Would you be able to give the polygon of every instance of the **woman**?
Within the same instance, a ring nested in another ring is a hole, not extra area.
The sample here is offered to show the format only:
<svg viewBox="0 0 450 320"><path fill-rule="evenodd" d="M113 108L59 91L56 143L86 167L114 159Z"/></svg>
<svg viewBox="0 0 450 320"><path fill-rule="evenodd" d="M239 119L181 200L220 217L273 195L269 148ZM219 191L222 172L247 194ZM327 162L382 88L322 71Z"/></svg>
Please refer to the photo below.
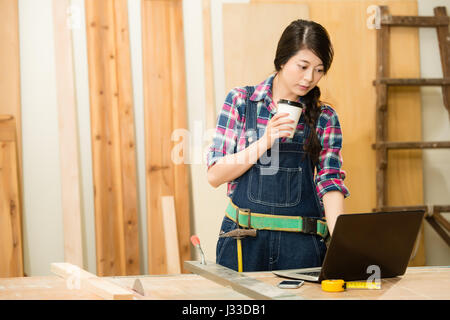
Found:
<svg viewBox="0 0 450 320"><path fill-rule="evenodd" d="M346 173L341 169L342 134L337 114L332 107L319 101L320 90L317 84L330 67L333 57L333 50L327 31L319 24L312 21L295 20L285 29L279 41L274 62L276 71L259 85L234 88L228 95L219 116L215 135L208 154L208 181L215 188L227 181L230 200L220 231L221 236L237 228L257 229L256 235L238 239L230 237L219 237L216 253L216 262L232 269L242 271L262 271L313 267L321 265L326 251L325 239L328 233L332 233L337 216L344 212L343 200L350 195L343 182ZM291 132L288 124L292 123L285 113L277 113L277 103L281 98L301 103L304 107L293 138L288 138ZM267 174L267 169L276 167L272 174ZM314 179L314 167L318 171Z"/></svg>

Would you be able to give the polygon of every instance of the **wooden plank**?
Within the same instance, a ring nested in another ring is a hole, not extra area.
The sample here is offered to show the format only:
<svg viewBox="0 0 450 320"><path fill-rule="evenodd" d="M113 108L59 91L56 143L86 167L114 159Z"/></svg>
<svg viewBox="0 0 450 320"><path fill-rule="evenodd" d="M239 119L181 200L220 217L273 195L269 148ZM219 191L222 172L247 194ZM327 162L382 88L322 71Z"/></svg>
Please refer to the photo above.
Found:
<svg viewBox="0 0 450 320"><path fill-rule="evenodd" d="M446 243L450 248L450 237L449 235L436 220L438 220L433 216L429 217L425 217L427 221L430 225L438 234Z"/></svg>
<svg viewBox="0 0 450 320"><path fill-rule="evenodd" d="M115 0L114 4L115 24L116 58L118 98L118 104L119 108L118 113L119 120L121 149L120 148L121 161L123 208L123 217L122 228L124 229L125 249L125 254L127 275L134 275L141 274L140 270L138 213L137 179L136 154L136 144L134 120L132 79L131 70L131 58L129 32L128 17L128 6L126 0Z"/></svg>
<svg viewBox="0 0 450 320"><path fill-rule="evenodd" d="M448 28L449 22L449 17L438 17L438 18L431 16L396 16L388 15L382 17L381 21L381 25L395 26L410 27L428 27L447 26Z"/></svg>
<svg viewBox="0 0 450 320"><path fill-rule="evenodd" d="M237 292L229 287L225 287L215 282L195 274L179 274L181 275L159 276L141 276L135 279L130 277L113 279L115 283L122 285L124 287L130 287L133 282L132 289L142 295L141 299L162 300L248 300L252 299L247 296Z"/></svg>
<svg viewBox="0 0 450 320"><path fill-rule="evenodd" d="M173 196L163 196L161 201L162 201L163 228L165 243L167 263L167 274L177 274L181 273L180 257L179 252L176 221L176 216Z"/></svg>
<svg viewBox="0 0 450 320"><path fill-rule="evenodd" d="M411 267L406 270L404 275L400 277L381 279L381 290L373 290L348 289L343 292L333 293L323 291L320 284L306 282L303 286L298 289L290 289L293 294L300 296L306 299L319 300L317 299L348 300L417 300L430 299L447 300L450 295L450 267ZM270 273L264 273L251 273L250 275L255 278L268 284L275 285L283 278L275 277Z"/></svg>
<svg viewBox="0 0 450 320"><path fill-rule="evenodd" d="M24 272L23 267L23 253L21 212L21 208L18 167L18 160L17 145L15 140L3 141L0 138L0 277L18 277L23 276ZM7 126L11 136L15 136L16 130L14 123L14 119L0 122L0 132L2 132L1 127Z"/></svg>
<svg viewBox="0 0 450 320"><path fill-rule="evenodd" d="M0 120L0 141L6 142L7 141L15 142L16 140L16 131L15 118L11 115L0 115L1 118L2 116L2 120Z"/></svg>
<svg viewBox="0 0 450 320"><path fill-rule="evenodd" d="M444 77L450 77L450 32L448 26L444 25L437 27L437 34L440 53L441 60L442 72ZM450 118L450 86L445 86L447 87L442 87L442 91L444 104L448 112ZM434 7L434 12L436 19L448 18L446 10L446 7Z"/></svg>
<svg viewBox="0 0 450 320"><path fill-rule="evenodd" d="M19 23L18 0L0 0L0 41L1 45L0 56L0 70L2 70L0 77L0 114L5 114L12 115L15 119L16 133L15 131L18 155L18 168L20 193L23 194L22 177L22 124L21 119L20 66L19 29Z"/></svg>
<svg viewBox="0 0 450 320"><path fill-rule="evenodd" d="M385 26L376 30L376 79L387 77L389 68L390 40L389 28ZM376 101L376 142L386 141L387 135L387 119L388 87L383 84L377 84L376 89L377 94ZM382 149L376 151L376 191L377 207L383 206L386 202L387 197L386 193L387 163L387 149ZM380 6L380 12L381 16L387 15L387 6Z"/></svg>
<svg viewBox="0 0 450 320"><path fill-rule="evenodd" d="M134 293L130 291L119 286L102 279L98 278L93 278L86 281L85 285L87 290L93 293L98 295L103 298L109 300L134 300Z"/></svg>
<svg viewBox="0 0 450 320"><path fill-rule="evenodd" d="M406 273L401 277L382 279L380 290L371 290L351 289L338 293L331 293L323 291L320 284L307 282L298 289L284 290L286 292L304 299L327 300L415 300L431 299L438 300L448 300L450 296L450 267L433 266L427 267L407 268ZM240 294L228 287L223 286L195 274L172 276L139 276L139 280L143 283L147 296L142 297L136 293L135 298L140 299L154 299L211 300L215 299L228 300L239 300L250 299L247 296ZM64 279L57 276L38 277L0 278L0 300L9 299L13 300L24 299L55 300L82 299L89 300L101 299L100 297L86 290L69 289ZM270 272L252 272L242 274L258 280L270 286L276 286L283 278L278 277ZM111 277L103 278L124 288L131 288L137 277L132 275L125 277ZM297 308L297 303L293 306Z"/></svg>
<svg viewBox="0 0 450 320"><path fill-rule="evenodd" d="M139 274L139 251L137 225L137 203L135 150L131 84L128 32L126 13L126 0L102 1L86 0L86 14L90 91L93 164L96 236L97 270L99 275Z"/></svg>
<svg viewBox="0 0 450 320"><path fill-rule="evenodd" d="M80 188L79 160L77 128L77 114L75 100L75 92L73 68L72 45L72 38L71 31L67 26L67 11L70 5L70 0L53 0L53 12L55 47L55 59L57 94L59 130L59 139L61 179L61 190L64 236L64 261L83 267L82 233L81 226L81 211Z"/></svg>
<svg viewBox="0 0 450 320"><path fill-rule="evenodd" d="M147 208L148 252L148 273L153 274L163 274L167 272L167 262L165 254L164 235L159 232L162 224L161 196L174 195L180 256L181 261L190 259L190 246L189 241L190 231L188 170L184 162L185 151L180 155L173 155L181 157L175 165L172 153L174 143L171 138L174 130L187 128L185 75L182 10L182 0L176 0L164 1L160 0L142 0L144 87L144 105L145 121Z"/></svg>
<svg viewBox="0 0 450 320"><path fill-rule="evenodd" d="M82 269L75 265L68 263L51 263L51 272L61 277L66 280L70 277L75 277L74 282L79 284L80 287L74 289L83 289L95 294L105 299L112 300L133 300L134 296L133 292L124 288L105 279L103 279Z"/></svg>
<svg viewBox="0 0 450 320"><path fill-rule="evenodd" d="M204 60L205 70L205 105L206 129L214 129L216 125L216 116L215 99L214 76L212 42L211 10L211 0L203 0L202 3L203 31Z"/></svg>
<svg viewBox="0 0 450 320"><path fill-rule="evenodd" d="M187 103L185 65L183 21L183 0L175 0L170 7L170 40L172 89L172 104L171 113L173 126L173 130L187 130L188 127L187 122L188 117L187 112ZM190 185L189 178L190 176L187 164L187 150L183 150L178 156L182 158L173 165L174 185L174 192L175 208L177 220L177 228L180 256L180 261L191 260L190 225L190 202L189 189ZM172 162L177 155L173 155L170 148L170 158ZM169 149L165 153L169 159ZM171 131L171 135L175 132ZM182 271L187 273L187 270Z"/></svg>
<svg viewBox="0 0 450 320"><path fill-rule="evenodd" d="M449 233L450 231L450 223L446 218L442 216L440 212L435 212L433 216L434 216L435 220L441 224ZM450 208L449 210L446 211L450 211Z"/></svg>
<svg viewBox="0 0 450 320"><path fill-rule="evenodd" d="M418 78L414 79L400 78L396 79L390 78L381 78L373 81L374 85L379 84L384 84L394 86L435 86L450 85L450 78L445 78L441 79L437 78Z"/></svg>
<svg viewBox="0 0 450 320"><path fill-rule="evenodd" d="M3 300L82 300L101 300L101 297L86 290L80 289L69 289L66 280L60 277L53 275L49 276L18 277L14 278L0 278L0 299Z"/></svg>
<svg viewBox="0 0 450 320"><path fill-rule="evenodd" d="M377 149L381 148L392 149L441 149L450 148L450 141L436 141L434 142L381 142L374 144L373 143L373 148Z"/></svg>
<svg viewBox="0 0 450 320"><path fill-rule="evenodd" d="M74 276L78 277L82 279L96 278L97 276L84 270L84 269L76 265L70 263L64 262L62 263L51 263L50 268L51 273L52 273L64 279L66 279L70 277L70 276Z"/></svg>
<svg viewBox="0 0 450 320"><path fill-rule="evenodd" d="M309 15L307 5L301 3L302 1L293 1L289 3L273 1L269 3L261 3L264 1L252 1L249 3L224 3L222 11L223 13L223 26L225 77L225 93L237 86L254 85L259 83L269 76L274 70L274 61L278 41L283 31L291 21L298 19L308 19ZM257 34L259 36L248 36ZM245 24L241 23L245 20Z"/></svg>

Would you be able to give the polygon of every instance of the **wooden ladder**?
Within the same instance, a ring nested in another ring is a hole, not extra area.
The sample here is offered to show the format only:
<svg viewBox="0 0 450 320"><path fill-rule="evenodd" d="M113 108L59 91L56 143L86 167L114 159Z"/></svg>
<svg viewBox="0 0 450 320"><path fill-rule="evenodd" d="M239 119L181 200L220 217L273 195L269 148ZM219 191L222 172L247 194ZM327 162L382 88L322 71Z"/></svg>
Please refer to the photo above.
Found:
<svg viewBox="0 0 450 320"><path fill-rule="evenodd" d="M393 16L389 14L387 6L380 6L380 28L376 30L377 60L377 67L376 80L372 82L376 88L377 97L376 104L376 143L371 146L376 150L376 207L373 211L398 211L423 210L427 212L427 220L430 224L446 242L450 247L449 223L440 213L445 212L450 212L450 205L394 206L386 206L387 195L386 185L388 150L397 149L427 149L450 148L450 141L422 142L387 142L387 114L388 86L441 86L444 104L450 116L450 46L449 19L445 7L434 7L434 16ZM443 78L439 79L409 78L388 78L390 27L436 27L443 73Z"/></svg>

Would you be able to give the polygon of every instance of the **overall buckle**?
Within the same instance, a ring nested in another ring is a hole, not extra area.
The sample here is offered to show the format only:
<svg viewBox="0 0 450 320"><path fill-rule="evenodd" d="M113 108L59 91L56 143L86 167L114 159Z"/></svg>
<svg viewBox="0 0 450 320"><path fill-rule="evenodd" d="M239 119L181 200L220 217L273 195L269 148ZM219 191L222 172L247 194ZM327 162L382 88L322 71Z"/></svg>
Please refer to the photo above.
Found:
<svg viewBox="0 0 450 320"><path fill-rule="evenodd" d="M231 237L238 240L249 236L252 237L256 237L257 231L257 230L250 227L251 219L251 214L250 209L238 209L240 208L236 209L236 220L237 228L233 230L222 234L218 236L221 237ZM248 214L248 228L241 228L239 224L239 210L240 210Z"/></svg>
<svg viewBox="0 0 450 320"><path fill-rule="evenodd" d="M308 217L302 217L302 224L303 228L302 232L304 233L311 234L317 234L317 219Z"/></svg>

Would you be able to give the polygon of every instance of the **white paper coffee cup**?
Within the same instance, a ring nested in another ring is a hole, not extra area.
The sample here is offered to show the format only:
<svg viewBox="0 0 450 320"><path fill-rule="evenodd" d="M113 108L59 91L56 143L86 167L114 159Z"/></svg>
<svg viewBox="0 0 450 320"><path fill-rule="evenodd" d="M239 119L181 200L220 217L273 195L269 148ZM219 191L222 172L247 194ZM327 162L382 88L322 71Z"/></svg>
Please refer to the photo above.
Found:
<svg viewBox="0 0 450 320"><path fill-rule="evenodd" d="M294 123L289 123L285 125L292 127L291 134L287 137L292 138L293 138L298 123L304 106L302 103L283 99L282 99L278 101L277 106L277 112L284 113L288 113L289 115L287 118L294 120Z"/></svg>

